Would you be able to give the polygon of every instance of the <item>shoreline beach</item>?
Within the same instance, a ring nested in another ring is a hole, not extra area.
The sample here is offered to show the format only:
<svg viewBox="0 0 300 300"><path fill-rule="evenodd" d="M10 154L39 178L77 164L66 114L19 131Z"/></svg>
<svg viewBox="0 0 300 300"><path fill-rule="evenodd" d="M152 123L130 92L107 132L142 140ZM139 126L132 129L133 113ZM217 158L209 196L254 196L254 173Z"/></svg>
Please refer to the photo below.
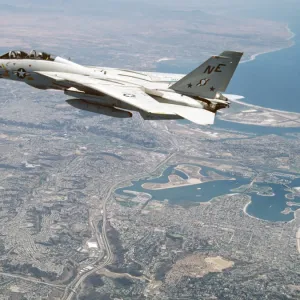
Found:
<svg viewBox="0 0 300 300"><path fill-rule="evenodd" d="M291 41L293 42L291 44L286 46L286 47L277 48L270 50L257 53L250 56L250 59L243 61L239 62L241 63L245 63L253 61L259 56L261 55L275 52L290 48L291 47L293 47L296 43L295 41ZM286 40L287 41L293 40L294 39L296 35L290 28L288 24L286 26L287 31L291 34L290 35Z"/></svg>

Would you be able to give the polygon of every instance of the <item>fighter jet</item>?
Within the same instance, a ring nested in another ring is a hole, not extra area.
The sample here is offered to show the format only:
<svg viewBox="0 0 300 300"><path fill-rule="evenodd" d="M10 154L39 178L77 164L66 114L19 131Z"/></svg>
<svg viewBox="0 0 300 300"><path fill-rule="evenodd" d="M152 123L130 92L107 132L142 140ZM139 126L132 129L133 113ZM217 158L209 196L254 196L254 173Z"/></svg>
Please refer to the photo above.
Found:
<svg viewBox="0 0 300 300"><path fill-rule="evenodd" d="M217 56L212 56L188 75L147 72L141 72L123 69L85 66L76 63L64 58L46 53L33 50L28 53L24 51L11 51L0 56L0 78L8 79L22 82L39 89L54 89L63 91L66 95L73 98L65 101L75 108L119 118L132 118L132 111L137 111L145 120L176 119L186 119L197 124L204 125L213 124L216 112L221 109L229 107L230 99L244 98L239 96L223 94L229 83L243 54L242 52L226 51Z"/></svg>

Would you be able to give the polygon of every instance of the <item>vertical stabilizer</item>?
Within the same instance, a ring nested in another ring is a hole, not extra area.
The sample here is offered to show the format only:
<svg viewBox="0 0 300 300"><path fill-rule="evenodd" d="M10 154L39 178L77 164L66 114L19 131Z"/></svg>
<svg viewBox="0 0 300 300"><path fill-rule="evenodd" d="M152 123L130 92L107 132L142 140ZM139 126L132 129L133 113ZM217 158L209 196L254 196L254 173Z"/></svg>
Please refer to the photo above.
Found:
<svg viewBox="0 0 300 300"><path fill-rule="evenodd" d="M197 96L203 98L207 98L214 99L217 92L224 92L226 89L232 77L241 58L244 53L238 52L229 51L225 51L218 56L213 56L193 71L174 84L170 88L179 93L190 96Z"/></svg>

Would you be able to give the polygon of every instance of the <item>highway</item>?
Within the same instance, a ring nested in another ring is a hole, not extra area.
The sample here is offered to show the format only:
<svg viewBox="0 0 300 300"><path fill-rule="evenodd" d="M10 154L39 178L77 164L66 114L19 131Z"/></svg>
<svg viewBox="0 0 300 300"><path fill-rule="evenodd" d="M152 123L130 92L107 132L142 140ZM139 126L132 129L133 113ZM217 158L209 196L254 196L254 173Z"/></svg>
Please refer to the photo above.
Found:
<svg viewBox="0 0 300 300"><path fill-rule="evenodd" d="M48 286L57 288L58 289L64 290L65 288L65 286L63 285L58 285L45 282L41 281L37 279L35 279L31 277L25 277L20 275L12 274L8 273L0 272L1 277L2 276L14 278L22 280L31 282Z"/></svg>
<svg viewBox="0 0 300 300"><path fill-rule="evenodd" d="M113 254L108 240L106 231L107 219L107 204L111 198L112 194L118 186L132 180L137 179L141 177L146 176L155 172L162 166L168 162L177 152L173 152L168 155L167 158L157 165L154 170L150 172L144 173L137 175L132 176L117 182L110 187L106 196L103 201L103 216L102 214L103 220L102 231L101 233L106 253L104 257L104 261L93 269L85 273L78 275L65 289L64 296L60 299L65 300L71 300L75 294L78 290L83 281L89 276L108 265L112 263L113 259ZM93 231L97 239L97 242L100 248L100 233L98 232L98 228L96 224L95 225L95 220L91 220L90 222ZM101 258L96 262L100 262Z"/></svg>
<svg viewBox="0 0 300 300"><path fill-rule="evenodd" d="M299 228L296 235L297 247L299 254L300 252L300 228Z"/></svg>

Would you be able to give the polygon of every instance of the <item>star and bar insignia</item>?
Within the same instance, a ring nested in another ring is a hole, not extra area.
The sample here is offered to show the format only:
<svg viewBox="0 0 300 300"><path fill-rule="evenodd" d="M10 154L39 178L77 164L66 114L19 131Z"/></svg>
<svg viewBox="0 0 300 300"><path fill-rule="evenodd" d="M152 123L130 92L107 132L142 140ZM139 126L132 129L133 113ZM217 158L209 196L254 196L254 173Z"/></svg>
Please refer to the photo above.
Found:
<svg viewBox="0 0 300 300"><path fill-rule="evenodd" d="M21 68L19 69L18 70L13 72L16 76L17 75L18 78L23 79L27 76L31 74L27 73L25 69Z"/></svg>

